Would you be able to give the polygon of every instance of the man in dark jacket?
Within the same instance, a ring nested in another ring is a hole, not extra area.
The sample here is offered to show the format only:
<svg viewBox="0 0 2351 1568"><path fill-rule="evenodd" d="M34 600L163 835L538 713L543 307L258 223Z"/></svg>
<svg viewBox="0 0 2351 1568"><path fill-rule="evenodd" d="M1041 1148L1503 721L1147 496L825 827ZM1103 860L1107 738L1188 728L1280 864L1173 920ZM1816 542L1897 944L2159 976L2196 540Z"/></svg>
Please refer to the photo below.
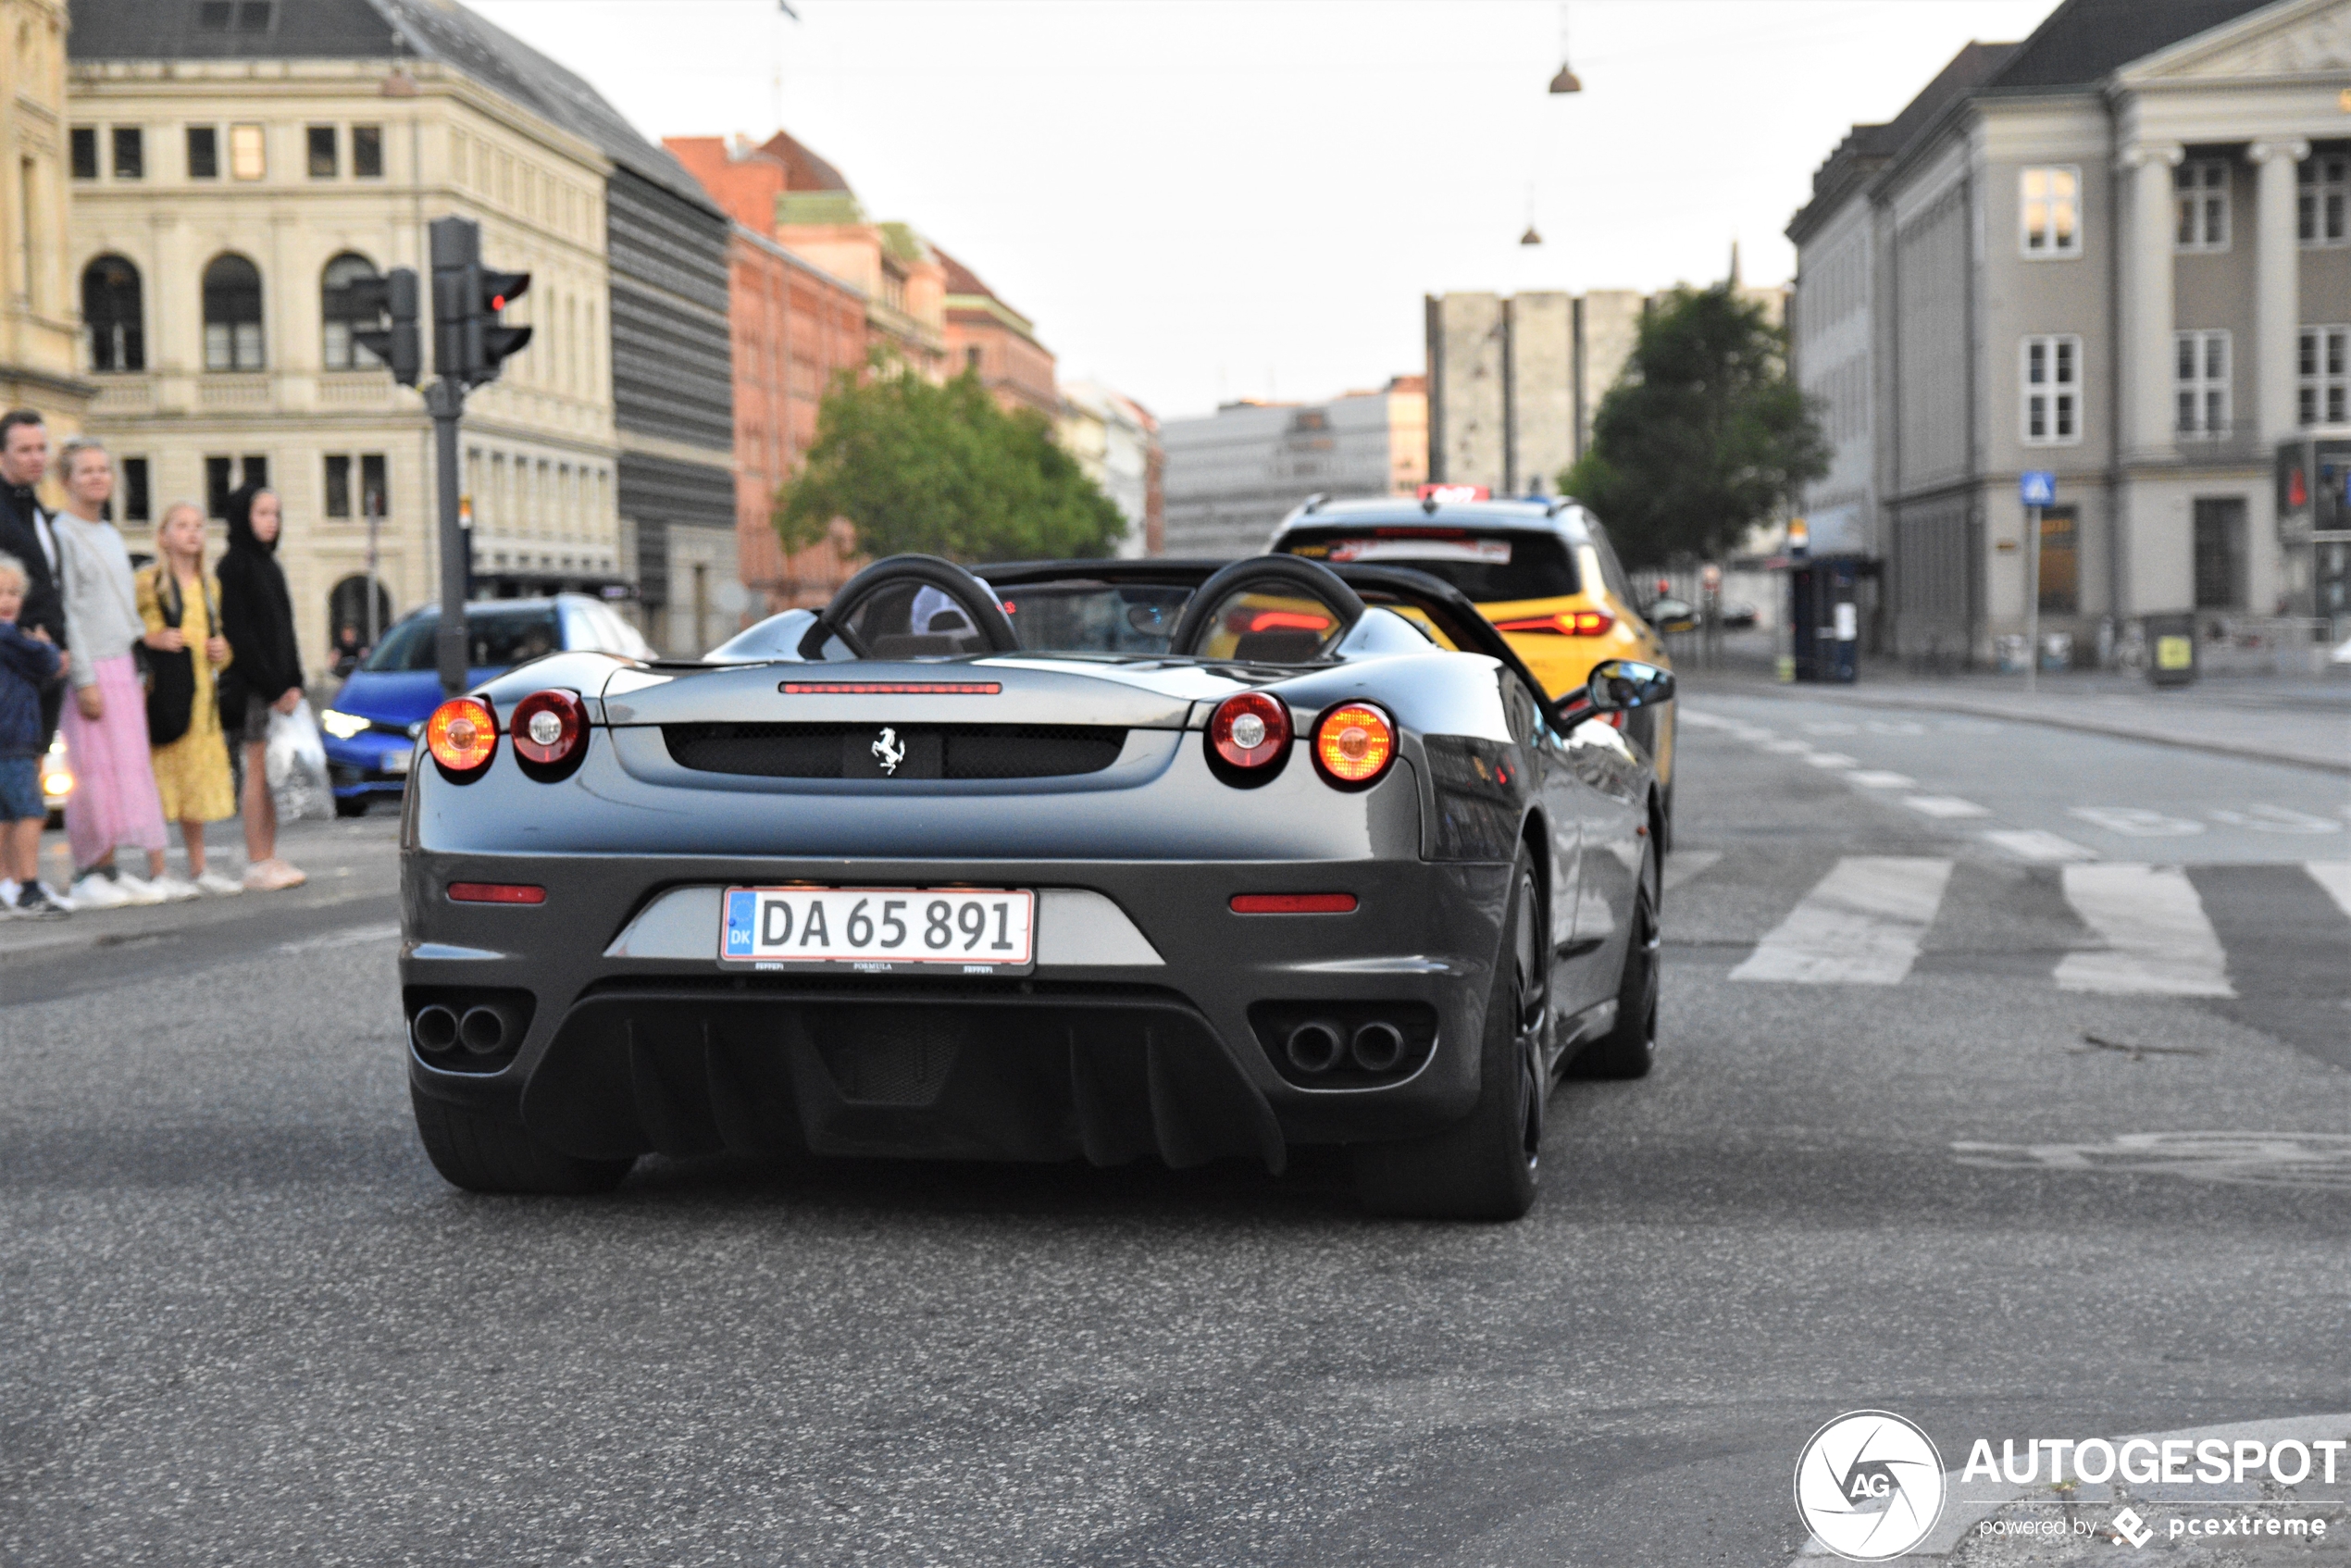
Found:
<svg viewBox="0 0 2351 1568"><path fill-rule="evenodd" d="M18 624L26 633L48 641L67 661L68 636L62 591L56 579L58 550L45 512L41 508L34 491L44 476L49 455L47 433L41 415L31 410L14 410L0 416L0 553L16 557L23 566L28 581ZM56 732L66 687L61 681L43 692L41 746L44 751Z"/></svg>

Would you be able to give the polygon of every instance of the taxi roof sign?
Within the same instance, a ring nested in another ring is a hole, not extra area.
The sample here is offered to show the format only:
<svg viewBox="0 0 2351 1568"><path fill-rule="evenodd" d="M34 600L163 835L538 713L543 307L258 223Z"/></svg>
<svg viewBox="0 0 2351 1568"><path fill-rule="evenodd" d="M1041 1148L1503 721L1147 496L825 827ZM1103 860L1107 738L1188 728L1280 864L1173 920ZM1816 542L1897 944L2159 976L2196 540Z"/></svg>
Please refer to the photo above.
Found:
<svg viewBox="0 0 2351 1568"><path fill-rule="evenodd" d="M1417 491L1417 500L1443 503L1479 502L1491 500L1490 487L1481 484L1455 484L1436 482L1420 484Z"/></svg>

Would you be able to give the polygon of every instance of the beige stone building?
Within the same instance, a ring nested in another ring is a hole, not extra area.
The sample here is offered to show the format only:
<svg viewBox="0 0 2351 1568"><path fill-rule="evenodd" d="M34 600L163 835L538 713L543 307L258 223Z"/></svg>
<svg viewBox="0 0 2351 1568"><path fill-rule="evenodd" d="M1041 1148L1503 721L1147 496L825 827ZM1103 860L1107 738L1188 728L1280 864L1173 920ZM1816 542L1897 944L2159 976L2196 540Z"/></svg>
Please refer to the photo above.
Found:
<svg viewBox="0 0 2351 1568"><path fill-rule="evenodd" d="M532 274L531 290L506 316L536 329L530 345L469 401L463 439L475 569L490 592L619 587L633 576L617 526L604 196L610 162L597 147L437 58L418 56L369 9L331 6L354 35L309 56L270 56L278 33L214 39L154 33L152 6L79 5L68 118L74 202L69 265L81 308L81 362L99 389L90 420L124 461L121 516L134 541L172 499L198 499L216 518L234 485L262 476L283 495L288 521L283 549L304 655L315 673L330 662L331 624L365 622L370 531L377 540L378 616L397 616L438 595L431 430L417 392L398 387L351 339L350 279L405 265L429 277L426 224L449 213L479 219L486 262ZM227 7L180 7L188 29Z"/></svg>
<svg viewBox="0 0 2351 1568"><path fill-rule="evenodd" d="M1479 292L1449 293L1426 300L1428 476L1432 480L1486 485L1496 495L1550 492L1588 444L1597 406L1629 358L1649 298L1637 291L1597 290L1585 293L1529 292L1509 297Z"/></svg>
<svg viewBox="0 0 2351 1568"><path fill-rule="evenodd" d="M0 164L4 164L7 188L0 204L0 255L5 255L5 282L0 282L0 408L32 407L45 413L56 434L80 429L93 389L79 372L73 295L67 265L69 189L67 178L66 83L67 11L63 0L0 0Z"/></svg>

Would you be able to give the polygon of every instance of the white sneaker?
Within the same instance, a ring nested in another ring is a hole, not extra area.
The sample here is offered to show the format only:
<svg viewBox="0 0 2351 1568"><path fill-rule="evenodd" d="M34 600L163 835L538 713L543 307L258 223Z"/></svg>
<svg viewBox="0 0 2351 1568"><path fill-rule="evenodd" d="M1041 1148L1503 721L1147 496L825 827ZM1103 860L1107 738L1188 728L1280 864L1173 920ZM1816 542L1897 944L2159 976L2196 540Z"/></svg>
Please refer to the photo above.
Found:
<svg viewBox="0 0 2351 1568"><path fill-rule="evenodd" d="M242 893L244 890L241 882L208 868L194 878L193 886L197 891L213 896L231 896Z"/></svg>
<svg viewBox="0 0 2351 1568"><path fill-rule="evenodd" d="M149 880L149 886L163 895L164 902L179 902L199 898L201 890L195 884L168 873Z"/></svg>
<svg viewBox="0 0 2351 1568"><path fill-rule="evenodd" d="M70 888L71 907L77 910L96 910L124 907L138 902L114 879L100 873L93 873L77 878Z"/></svg>
<svg viewBox="0 0 2351 1568"><path fill-rule="evenodd" d="M129 873L118 871L112 880L128 895L130 903L143 905L159 904L168 901L168 895L155 883Z"/></svg>
<svg viewBox="0 0 2351 1568"><path fill-rule="evenodd" d="M68 893L44 881L34 883L46 897L49 902L61 910L70 913L75 909L74 902Z"/></svg>

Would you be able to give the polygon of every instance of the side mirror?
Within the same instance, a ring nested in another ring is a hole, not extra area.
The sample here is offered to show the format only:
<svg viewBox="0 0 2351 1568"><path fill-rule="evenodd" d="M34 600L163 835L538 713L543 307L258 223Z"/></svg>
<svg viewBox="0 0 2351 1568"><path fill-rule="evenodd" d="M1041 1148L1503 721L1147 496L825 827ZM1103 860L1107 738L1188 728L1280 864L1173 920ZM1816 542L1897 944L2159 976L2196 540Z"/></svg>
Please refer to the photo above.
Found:
<svg viewBox="0 0 2351 1568"><path fill-rule="evenodd" d="M1667 634L1679 634L1698 629L1698 612L1686 602L1672 597L1661 597L1653 602L1648 608L1646 617L1656 631Z"/></svg>
<svg viewBox="0 0 2351 1568"><path fill-rule="evenodd" d="M1561 704L1561 717L1574 723L1600 713L1625 711L1661 703L1673 698L1675 679L1670 671L1641 662L1627 660L1606 660L1594 667L1585 689Z"/></svg>

